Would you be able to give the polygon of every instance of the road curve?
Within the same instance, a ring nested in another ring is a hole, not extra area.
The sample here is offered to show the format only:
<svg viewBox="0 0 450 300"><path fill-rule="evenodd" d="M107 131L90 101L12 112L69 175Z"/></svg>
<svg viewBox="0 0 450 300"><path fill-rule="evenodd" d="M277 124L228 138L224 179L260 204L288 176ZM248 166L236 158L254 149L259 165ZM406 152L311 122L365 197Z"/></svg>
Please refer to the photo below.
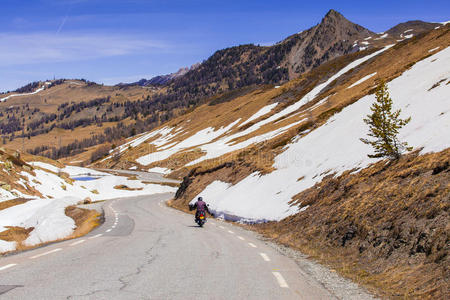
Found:
<svg viewBox="0 0 450 300"><path fill-rule="evenodd" d="M210 219L203 228L195 227L192 216L164 206L164 201L170 199L173 194L161 194L150 196L110 200L105 205L105 223L85 237L53 244L48 246L14 255L0 258L0 299L333 299L332 295L314 280L305 276L296 263L257 239L255 234L233 225Z"/></svg>

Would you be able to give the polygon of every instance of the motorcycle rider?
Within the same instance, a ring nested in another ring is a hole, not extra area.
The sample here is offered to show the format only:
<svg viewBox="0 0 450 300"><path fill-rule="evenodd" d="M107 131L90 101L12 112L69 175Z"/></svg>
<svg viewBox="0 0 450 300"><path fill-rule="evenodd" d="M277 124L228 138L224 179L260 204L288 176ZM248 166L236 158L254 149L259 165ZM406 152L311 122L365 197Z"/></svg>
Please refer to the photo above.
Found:
<svg viewBox="0 0 450 300"><path fill-rule="evenodd" d="M204 202L202 197L198 197L197 202L193 205L190 204L189 207L190 211L197 209L195 216L195 217L196 222L198 218L200 214L200 213L204 213L206 212L212 216L212 213L209 211L208 206L206 203L207 202Z"/></svg>

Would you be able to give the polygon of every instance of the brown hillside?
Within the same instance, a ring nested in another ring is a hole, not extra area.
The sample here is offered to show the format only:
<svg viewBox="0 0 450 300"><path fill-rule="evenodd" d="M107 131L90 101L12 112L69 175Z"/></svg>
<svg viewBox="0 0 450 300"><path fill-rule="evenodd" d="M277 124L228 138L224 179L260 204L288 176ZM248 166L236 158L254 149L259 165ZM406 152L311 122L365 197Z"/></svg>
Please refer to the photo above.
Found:
<svg viewBox="0 0 450 300"><path fill-rule="evenodd" d="M28 151L34 154L42 154L56 158L78 154L88 147L104 142L105 138L112 140L119 140L123 134L129 135L130 128L126 128L135 125L139 117L129 111L129 103L145 100L161 88L133 86L122 87L116 86L105 86L79 80L55 80L49 85L41 84L47 88L35 94L14 97L0 103L0 122L3 145L13 149L19 149L23 152ZM95 136L105 135L105 128L113 129L117 127L119 121L125 126L122 132L107 135L102 139ZM91 140L77 150L71 144L81 144L83 140ZM52 150L58 150L64 147L70 147L58 153Z"/></svg>
<svg viewBox="0 0 450 300"><path fill-rule="evenodd" d="M372 93L377 81L381 78L391 80L400 75L418 61L423 59L431 54L429 50L438 47L443 50L450 45L450 37L448 26L406 40L342 75L328 86L316 98L285 117L265 125L249 134L239 137L235 142L240 142L256 136L270 132L295 122L301 122L284 134L265 144L253 146L211 161L204 162L199 165L188 168L182 168L185 164L202 156L201 152L197 148L185 149L165 160L157 162L147 166L141 166L134 161L139 157L158 151L150 139L137 147L122 152L120 156L100 162L95 166L126 168L133 166L137 166L141 169L157 166L179 170L172 175L185 176L193 168L199 167L203 169L212 168L225 162L235 161L240 152L251 151L258 155L272 152L272 144L284 145L301 131L317 128L335 113L366 95ZM222 101L216 104L216 98L212 98L210 103L200 106L194 110L170 121L159 127L172 128L172 132L182 128L183 132L175 137L170 143L183 140L208 127L218 129L240 119L242 120L226 134L238 133L255 123L266 118L299 100L316 85L325 81L349 63L370 53L375 50L364 51L345 55L326 63L277 89L268 86ZM279 103L270 114L261 117L241 127L239 125L263 107L272 103ZM376 72L375 76L354 87L348 88L354 83L365 76ZM257 165L253 168L265 171L266 167ZM250 161L258 161L251 159L246 157ZM326 98L325 102L321 101Z"/></svg>

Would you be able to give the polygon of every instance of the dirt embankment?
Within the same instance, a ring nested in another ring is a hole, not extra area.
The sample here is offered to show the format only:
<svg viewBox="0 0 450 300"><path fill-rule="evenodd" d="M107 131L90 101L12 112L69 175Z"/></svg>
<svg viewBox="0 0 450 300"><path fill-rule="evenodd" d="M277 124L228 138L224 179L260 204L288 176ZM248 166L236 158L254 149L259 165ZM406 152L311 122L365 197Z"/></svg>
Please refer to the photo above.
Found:
<svg viewBox="0 0 450 300"><path fill-rule="evenodd" d="M315 186L296 195L294 202L305 210L281 221L251 226L256 230L280 243L293 247L330 266L346 276L389 298L406 298L444 299L450 296L448 280L450 276L450 217L449 213L450 203L450 148L441 152L419 156L412 154L402 157L399 161L390 163L382 161L354 174L349 171L336 178L331 175Z"/></svg>

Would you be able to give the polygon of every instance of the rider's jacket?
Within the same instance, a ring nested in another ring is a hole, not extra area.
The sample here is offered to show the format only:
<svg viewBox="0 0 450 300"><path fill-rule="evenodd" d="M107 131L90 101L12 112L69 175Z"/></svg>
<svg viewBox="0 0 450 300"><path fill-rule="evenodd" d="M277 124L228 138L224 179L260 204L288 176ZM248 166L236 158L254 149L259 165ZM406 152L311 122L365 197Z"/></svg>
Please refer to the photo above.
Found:
<svg viewBox="0 0 450 300"><path fill-rule="evenodd" d="M195 209L196 207L198 213L199 212L205 212L205 211L209 213L209 211L207 205L204 201L200 200L195 203L193 208Z"/></svg>

